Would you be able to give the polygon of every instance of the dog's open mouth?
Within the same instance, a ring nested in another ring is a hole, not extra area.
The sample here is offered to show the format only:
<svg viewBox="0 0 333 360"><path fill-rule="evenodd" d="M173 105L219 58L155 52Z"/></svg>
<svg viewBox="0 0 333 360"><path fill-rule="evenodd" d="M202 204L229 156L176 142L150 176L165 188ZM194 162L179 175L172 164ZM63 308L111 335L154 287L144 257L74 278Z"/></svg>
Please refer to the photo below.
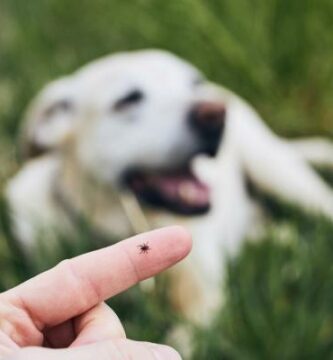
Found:
<svg viewBox="0 0 333 360"><path fill-rule="evenodd" d="M171 171L156 172L150 171L145 172L141 171L132 171L127 173L125 181L127 185L136 195L140 200L150 205L166 209L176 213L187 215L199 215L208 211L210 207L210 192L208 187L195 177L191 170L187 168Z"/></svg>

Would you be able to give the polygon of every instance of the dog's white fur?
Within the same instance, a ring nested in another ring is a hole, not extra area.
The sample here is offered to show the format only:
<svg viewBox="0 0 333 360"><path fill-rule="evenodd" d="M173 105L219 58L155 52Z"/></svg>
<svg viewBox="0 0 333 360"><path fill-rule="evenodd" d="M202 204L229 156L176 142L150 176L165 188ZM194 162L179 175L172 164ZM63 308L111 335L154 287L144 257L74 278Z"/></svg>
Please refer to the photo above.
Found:
<svg viewBox="0 0 333 360"><path fill-rule="evenodd" d="M177 306L192 320L206 322L221 302L220 282L222 278L224 255L235 255L246 236L260 230L261 209L251 200L246 187L246 178L263 191L282 198L307 211L322 214L333 220L333 192L312 169L308 163L333 166L333 145L322 139L291 141L282 139L274 134L247 103L229 90L208 82L195 86L190 85L200 74L195 68L174 56L162 51L142 51L106 57L84 67L72 75L48 85L30 106L25 124L24 139L52 150L41 157L28 161L9 183L6 192L12 211L16 234L26 247L32 246L41 227L48 230L60 226L70 228L68 217L55 201L53 195L55 186L60 188L67 202L77 211L88 217L96 227L119 237L125 237L138 230L179 223L189 227L193 232L194 244L191 256L172 271L172 297ZM164 167L182 160L182 156L187 156L186 149L192 147L194 140L186 129L184 120L190 104L201 100L222 101L227 107L226 126L217 158L198 157L193 163L194 170L212 189L213 209L205 216L186 217L138 206L134 198L117 187L117 180L124 169L132 165ZM121 113L113 111L111 105L132 88L138 87L147 95L147 101ZM143 219L137 224L127 216L132 211ZM59 101L70 101L71 105L56 107Z"/></svg>

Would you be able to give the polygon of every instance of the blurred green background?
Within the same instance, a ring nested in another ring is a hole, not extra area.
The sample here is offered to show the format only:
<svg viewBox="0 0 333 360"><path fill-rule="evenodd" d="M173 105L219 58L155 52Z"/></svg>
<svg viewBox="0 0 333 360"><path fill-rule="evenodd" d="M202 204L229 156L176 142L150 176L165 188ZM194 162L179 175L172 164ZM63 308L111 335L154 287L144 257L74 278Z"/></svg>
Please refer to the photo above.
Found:
<svg viewBox="0 0 333 360"><path fill-rule="evenodd" d="M18 167L16 144L15 140L23 111L31 98L46 82L76 69L87 62L108 53L125 50L157 47L172 51L196 65L211 79L230 88L253 104L272 128L283 136L308 135L332 135L333 115L333 0L81 0L0 0L0 188ZM226 304L212 329L198 330L196 359L330 359L333 355L333 268L331 264L333 255L332 226L319 219L308 219L276 200L270 199L268 207L275 222L268 239L258 244L248 244L239 257L231 262ZM171 315L161 290L157 289L153 295L148 296L136 288L123 298L112 303L125 321L129 336L162 342L173 321L182 321ZM63 252L50 258L44 257L42 265L25 263L24 258L13 244L6 219L5 208L1 205L0 276L0 288L5 289L50 265L60 258L90 249L89 232L84 226L76 246L64 245ZM281 238L281 227L285 227L285 237Z"/></svg>

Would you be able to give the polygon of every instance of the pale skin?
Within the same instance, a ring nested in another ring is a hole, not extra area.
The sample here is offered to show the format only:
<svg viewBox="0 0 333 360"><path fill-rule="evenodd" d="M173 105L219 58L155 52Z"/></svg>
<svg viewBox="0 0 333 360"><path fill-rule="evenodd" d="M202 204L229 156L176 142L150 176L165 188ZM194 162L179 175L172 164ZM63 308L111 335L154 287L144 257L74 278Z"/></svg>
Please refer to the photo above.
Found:
<svg viewBox="0 0 333 360"><path fill-rule="evenodd" d="M180 359L179 353L167 346L145 342L139 342L127 339L123 326L115 313L103 301L122 292L140 281L155 275L183 259L191 250L191 238L188 232L180 227L174 226L135 236L109 247L62 262L52 269L12 289L0 294L0 359L13 360L91 360L123 360L127 359L162 360L173 360ZM140 253L137 246L148 242L150 249L148 253Z"/></svg>

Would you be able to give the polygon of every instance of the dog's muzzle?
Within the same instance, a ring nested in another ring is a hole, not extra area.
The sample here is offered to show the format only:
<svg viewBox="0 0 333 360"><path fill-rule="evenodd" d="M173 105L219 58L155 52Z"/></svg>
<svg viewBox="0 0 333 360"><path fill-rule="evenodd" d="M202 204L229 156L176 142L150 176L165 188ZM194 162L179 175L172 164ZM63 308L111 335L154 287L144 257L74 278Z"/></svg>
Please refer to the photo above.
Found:
<svg viewBox="0 0 333 360"><path fill-rule="evenodd" d="M210 102L206 101L196 103L190 111L188 118L189 124L191 128L197 135L202 145L203 152L209 154L207 155L215 156L219 147L221 139L225 125L226 111L224 104L220 103Z"/></svg>
<svg viewBox="0 0 333 360"><path fill-rule="evenodd" d="M191 161L193 157L199 154L203 154L215 156L219 147L225 123L226 110L224 105L220 103L208 102L200 102L191 107L188 117L188 122L191 130L195 135L198 145L193 152L188 158L186 163L177 168L160 170L134 169L128 171L124 177L124 182L136 195L140 200L155 207L163 208L175 213L186 215L201 215L206 213L210 208L210 188L194 175L191 169Z"/></svg>

